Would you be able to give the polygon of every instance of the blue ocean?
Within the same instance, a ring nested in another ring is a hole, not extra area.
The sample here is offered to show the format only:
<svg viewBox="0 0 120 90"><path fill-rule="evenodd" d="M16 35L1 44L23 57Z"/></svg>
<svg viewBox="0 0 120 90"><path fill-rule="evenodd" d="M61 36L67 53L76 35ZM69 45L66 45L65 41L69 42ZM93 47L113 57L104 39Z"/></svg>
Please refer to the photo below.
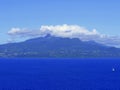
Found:
<svg viewBox="0 0 120 90"><path fill-rule="evenodd" d="M0 59L0 90L120 90L120 59L20 59L14 58L16 59Z"/></svg>

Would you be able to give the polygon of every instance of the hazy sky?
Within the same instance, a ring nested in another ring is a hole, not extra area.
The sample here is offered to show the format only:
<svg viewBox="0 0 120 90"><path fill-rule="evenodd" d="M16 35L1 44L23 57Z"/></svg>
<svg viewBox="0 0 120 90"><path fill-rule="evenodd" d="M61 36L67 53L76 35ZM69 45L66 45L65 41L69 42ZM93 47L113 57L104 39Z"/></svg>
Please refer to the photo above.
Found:
<svg viewBox="0 0 120 90"><path fill-rule="evenodd" d="M64 24L73 25L79 25L84 27L90 30L95 29L99 32L103 34L114 35L120 35L120 11L120 1L118 0L0 0L0 43L6 42L9 37L7 34L7 32L11 30L11 28L23 28L34 29L38 29L42 26L40 25L60 25Z"/></svg>

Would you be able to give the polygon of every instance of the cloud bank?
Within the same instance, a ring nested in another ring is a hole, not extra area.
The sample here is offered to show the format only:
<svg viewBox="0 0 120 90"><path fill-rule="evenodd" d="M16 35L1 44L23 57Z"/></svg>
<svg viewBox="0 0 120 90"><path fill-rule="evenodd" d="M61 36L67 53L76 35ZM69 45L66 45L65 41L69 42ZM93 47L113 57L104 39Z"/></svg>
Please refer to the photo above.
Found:
<svg viewBox="0 0 120 90"><path fill-rule="evenodd" d="M93 41L103 44L110 46L120 47L120 39L119 37L106 35L99 33L96 29L90 30L87 29L83 27L76 25L69 25L65 24L63 25L43 25L39 28L41 29L33 30L28 29L12 28L9 32L8 30L8 35L12 36L10 37L21 38L30 38L39 37L43 37L49 34L52 36L66 38L77 38L84 41Z"/></svg>

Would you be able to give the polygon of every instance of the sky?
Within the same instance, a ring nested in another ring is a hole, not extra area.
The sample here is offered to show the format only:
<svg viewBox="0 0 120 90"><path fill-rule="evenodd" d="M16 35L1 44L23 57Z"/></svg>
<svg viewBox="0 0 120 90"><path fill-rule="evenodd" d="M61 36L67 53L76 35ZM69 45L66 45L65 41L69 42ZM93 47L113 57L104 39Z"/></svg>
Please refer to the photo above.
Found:
<svg viewBox="0 0 120 90"><path fill-rule="evenodd" d="M42 28L42 26L46 26L45 29L51 30L51 26L53 26L52 28L56 29L56 25L60 26L60 28L65 26L65 24L68 29L72 24L76 29L76 25L80 27L84 27L83 31L85 30L88 32L92 32L94 35L94 31L97 32L102 35L104 34L106 35L110 35L119 36L120 34L120 27L119 23L120 19L120 1L118 0L0 0L0 44L8 42L10 39L12 35L12 38L15 34L11 31L15 31L18 35L20 30L21 33L20 34L24 33L24 37L26 32L30 33L29 31L33 30L32 31L32 33L37 30ZM58 29L58 31L60 30L62 29ZM71 29L72 31L75 29ZM22 37L18 38L21 39L21 38ZM118 42L118 37L117 40Z"/></svg>

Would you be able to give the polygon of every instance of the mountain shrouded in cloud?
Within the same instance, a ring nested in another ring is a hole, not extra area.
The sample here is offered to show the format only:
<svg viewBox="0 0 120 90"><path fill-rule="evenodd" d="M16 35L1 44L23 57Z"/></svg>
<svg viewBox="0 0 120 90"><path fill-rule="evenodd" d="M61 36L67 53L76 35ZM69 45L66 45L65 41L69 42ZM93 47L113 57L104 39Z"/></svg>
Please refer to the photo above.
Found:
<svg viewBox="0 0 120 90"><path fill-rule="evenodd" d="M65 38L57 37L48 35L44 37L40 37L26 40L26 41L15 43L10 43L2 45L0 45L0 57L3 58L19 58L17 57L26 58L44 58L104 58L111 58L109 57L119 58L120 56L120 50L119 48L111 47L96 43L97 42L91 41L82 41L77 38L69 39L71 38Z"/></svg>
<svg viewBox="0 0 120 90"><path fill-rule="evenodd" d="M24 29L16 28L12 28L9 32L8 30L8 35L9 35L16 38L28 38L39 37L43 37L49 34L49 35L57 37L68 38L79 38L80 40L87 41L93 41L103 44L110 46L120 47L119 42L120 44L120 38L115 36L110 36L102 34L101 34L94 29L91 31L85 28L78 25L70 25L65 24L61 25L54 25L56 26L51 25L47 26L49 25L44 25L39 28L41 29L35 30Z"/></svg>

